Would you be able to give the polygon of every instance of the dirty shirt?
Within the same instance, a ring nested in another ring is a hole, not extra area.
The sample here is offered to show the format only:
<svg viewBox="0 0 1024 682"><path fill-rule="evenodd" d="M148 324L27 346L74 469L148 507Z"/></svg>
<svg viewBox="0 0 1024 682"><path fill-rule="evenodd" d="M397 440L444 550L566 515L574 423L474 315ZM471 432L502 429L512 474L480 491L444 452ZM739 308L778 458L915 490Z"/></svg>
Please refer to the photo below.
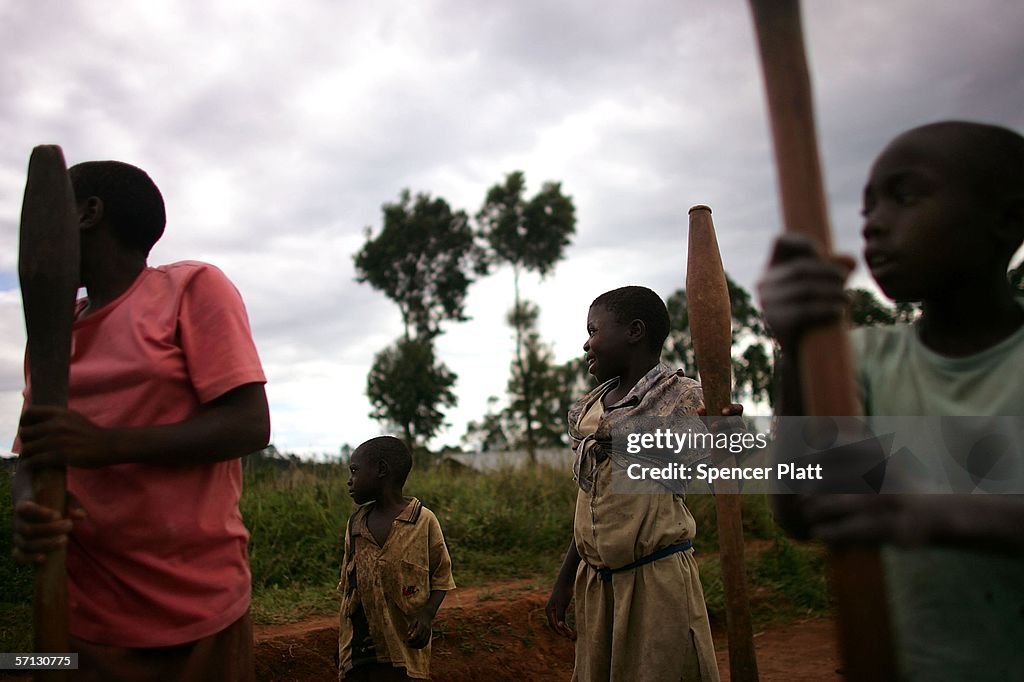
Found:
<svg viewBox="0 0 1024 682"><path fill-rule="evenodd" d="M379 662L405 668L408 678L429 679L430 646L417 650L405 644L412 615L426 604L432 590L448 591L455 588L450 559L439 524L434 514L415 498L410 498L407 507L395 520L383 546L379 545L367 527L366 518L374 503L368 503L355 510L348 524L339 590L341 597L339 640L339 663L340 679L369 654Z"/></svg>
<svg viewBox="0 0 1024 682"><path fill-rule="evenodd" d="M639 381L620 402L604 408L601 397L617 383L617 378L602 384L569 409L569 431L576 457L574 468L579 486L574 523L574 538L581 560L575 582L577 641L573 680L627 682L694 679L718 681L719 677L708 616L693 550L678 552L630 570L614 573L609 583L602 580L595 568L620 568L668 546L695 538L696 524L681 496L658 490L655 494L613 493L611 483L614 470L624 464L611 450L611 433L637 418L694 416L702 403L700 384L660 363Z"/></svg>

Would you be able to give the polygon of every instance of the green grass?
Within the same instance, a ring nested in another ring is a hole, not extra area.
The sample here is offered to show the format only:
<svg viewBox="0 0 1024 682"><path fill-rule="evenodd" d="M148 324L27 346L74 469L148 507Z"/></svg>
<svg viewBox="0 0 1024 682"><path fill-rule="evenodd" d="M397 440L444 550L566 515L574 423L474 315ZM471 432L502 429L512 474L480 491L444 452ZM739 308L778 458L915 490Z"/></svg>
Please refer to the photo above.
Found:
<svg viewBox="0 0 1024 682"><path fill-rule="evenodd" d="M451 553L456 581L461 586L481 585L505 579L528 578L540 585L551 584L571 537L576 487L566 472L543 469L485 474L467 470L413 470L405 494L419 497L439 518ZM354 506L346 490L347 470L338 464L307 464L293 461L288 465L246 467L242 512L251 534L250 559L253 577L253 612L257 623L294 622L311 616L337 613L336 592L345 523ZM789 543L775 526L766 497L749 495L742 497L745 536L749 539L774 540L770 548L749 558L747 569L754 598L755 620L759 622L827 609L821 552ZM29 650L28 622L32 572L10 562L11 515L0 514L0 576L0 651ZM696 548L700 556L717 552L718 545L713 496L694 494L687 501L698 525ZM701 563L702 579L711 616L724 618L721 578L716 556ZM0 508L10 510L10 476L0 473Z"/></svg>
<svg viewBox="0 0 1024 682"><path fill-rule="evenodd" d="M824 565L824 553L820 547L798 546L779 535L768 549L761 552L748 552L745 563L752 622L761 626L776 622L783 622L799 617L824 614L829 607ZM709 615L713 621L725 625L725 597L720 562L717 556L700 563L700 575Z"/></svg>
<svg viewBox="0 0 1024 682"><path fill-rule="evenodd" d="M555 572L571 536L575 490L568 476L545 470L485 475L474 472L451 473L440 469L413 472L405 488L406 494L416 496L439 517L452 558L458 584L462 585ZM295 466L275 476L248 476L241 510L251 532L250 555L255 599L260 600L267 590L276 595L293 586L336 585L346 520L354 507L346 491L347 472L337 464L312 467Z"/></svg>
<svg viewBox="0 0 1024 682"><path fill-rule="evenodd" d="M33 580L31 568L16 565L11 558L13 546L12 541L13 534L12 495L11 489L12 475L5 467L0 472L0 652L31 652L31 600Z"/></svg>
<svg viewBox="0 0 1024 682"><path fill-rule="evenodd" d="M338 610L335 583L328 585L305 585L297 584L284 588L274 587L263 589L253 595L252 612L254 622L265 624L274 624L298 622L314 616L336 614Z"/></svg>

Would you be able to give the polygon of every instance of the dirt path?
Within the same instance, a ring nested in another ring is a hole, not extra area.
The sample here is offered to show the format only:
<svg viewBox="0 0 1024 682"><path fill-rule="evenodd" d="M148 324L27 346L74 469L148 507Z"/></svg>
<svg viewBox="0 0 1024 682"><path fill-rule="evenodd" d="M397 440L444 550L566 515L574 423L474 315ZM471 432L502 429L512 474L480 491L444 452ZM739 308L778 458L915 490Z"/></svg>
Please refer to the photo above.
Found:
<svg viewBox="0 0 1024 682"><path fill-rule="evenodd" d="M531 581L511 581L477 588L459 589L448 596L436 619L431 668L435 682L461 682L483 678L493 682L569 681L573 665L573 644L548 630L543 612L548 593ZM323 617L291 625L256 626L256 673L259 680L282 682L332 679L336 674L337 618ZM830 619L809 619L754 632L760 678L763 682L840 680L834 625ZM715 644L723 680L728 680L727 642L723 632L715 632Z"/></svg>

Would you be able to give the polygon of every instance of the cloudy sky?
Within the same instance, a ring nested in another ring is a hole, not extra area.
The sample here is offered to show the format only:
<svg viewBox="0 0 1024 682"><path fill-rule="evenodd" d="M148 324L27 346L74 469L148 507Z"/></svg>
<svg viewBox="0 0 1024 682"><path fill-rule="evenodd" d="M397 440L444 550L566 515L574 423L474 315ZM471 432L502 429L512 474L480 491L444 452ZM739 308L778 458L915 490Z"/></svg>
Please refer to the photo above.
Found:
<svg viewBox="0 0 1024 682"><path fill-rule="evenodd" d="M16 274L17 228L28 156L34 144L60 143L69 163L110 157L145 167L161 188L168 206L168 229L149 262L202 259L220 266L242 291L269 381L274 443L284 451L331 454L384 431L369 415L364 383L374 355L402 332L397 307L380 293L355 282L352 256L363 244L365 227L381 228L381 203L395 200L402 188L431 193L474 215L489 187L517 168L525 173L530 195L546 180L558 180L577 205L577 235L552 277L524 279L524 294L541 304L540 329L561 362L581 352L588 304L599 292L630 283L646 284L666 297L684 283L686 210L696 202L712 205L726 268L743 287L753 288L780 220L761 79L745 1L670 0L625 3L437 0L402 2L151 0L143 3L0 0L0 140L0 436L0 452L13 439L20 403L24 333ZM862 0L855 2L805 2L805 24L832 221L840 249L857 250L859 193L867 168L886 141L908 127L940 119L968 117L1024 130L1024 4L1016 0ZM459 407L447 413L451 424L431 445L459 442L467 421L484 415L489 395L504 396L514 339L503 318L512 301L512 273L506 267L470 286L467 323L449 324L439 342L439 356L458 376Z"/></svg>

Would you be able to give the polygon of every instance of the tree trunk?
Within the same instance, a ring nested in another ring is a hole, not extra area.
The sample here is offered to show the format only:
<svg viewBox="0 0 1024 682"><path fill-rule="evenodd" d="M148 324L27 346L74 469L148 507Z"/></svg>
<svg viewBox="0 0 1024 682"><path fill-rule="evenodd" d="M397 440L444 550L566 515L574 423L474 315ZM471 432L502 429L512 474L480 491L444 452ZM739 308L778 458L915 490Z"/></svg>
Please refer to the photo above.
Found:
<svg viewBox="0 0 1024 682"><path fill-rule="evenodd" d="M522 311L520 307L519 282L519 269L517 264L513 264L515 297L514 310L516 341L516 360L519 370L522 389L526 430L526 447L530 463L536 465L536 451L533 433L533 411L530 378L523 359L522 350Z"/></svg>

